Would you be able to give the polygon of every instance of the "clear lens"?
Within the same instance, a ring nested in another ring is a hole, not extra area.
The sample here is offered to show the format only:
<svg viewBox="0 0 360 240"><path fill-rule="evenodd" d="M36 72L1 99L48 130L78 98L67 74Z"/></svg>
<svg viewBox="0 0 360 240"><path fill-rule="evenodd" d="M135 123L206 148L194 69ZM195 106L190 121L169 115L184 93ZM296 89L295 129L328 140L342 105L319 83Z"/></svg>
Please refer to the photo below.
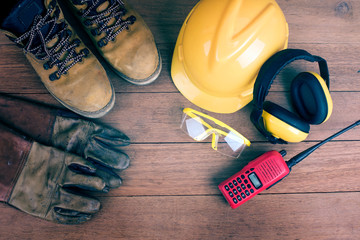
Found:
<svg viewBox="0 0 360 240"><path fill-rule="evenodd" d="M222 135L219 136L217 144L217 151L218 151L228 156L235 157L235 158L239 157L242 152L246 146L244 139L240 137L235 133L231 131L229 131L226 136Z"/></svg>
<svg viewBox="0 0 360 240"><path fill-rule="evenodd" d="M245 140L237 133L229 130L229 129L220 126L213 121L209 119L198 116L194 114L189 115L184 113L181 125L181 129L188 135L192 138L197 141L202 141L208 137L208 136L213 135L212 140L212 148L217 151L225 155L233 157L239 157L239 156L246 146Z"/></svg>
<svg viewBox="0 0 360 240"><path fill-rule="evenodd" d="M203 121L200 117L196 116L192 118L193 117L189 117L186 113L184 113L182 123L180 128L187 134L195 140L197 141L201 141L208 137L211 133L209 132L207 127L203 125Z"/></svg>

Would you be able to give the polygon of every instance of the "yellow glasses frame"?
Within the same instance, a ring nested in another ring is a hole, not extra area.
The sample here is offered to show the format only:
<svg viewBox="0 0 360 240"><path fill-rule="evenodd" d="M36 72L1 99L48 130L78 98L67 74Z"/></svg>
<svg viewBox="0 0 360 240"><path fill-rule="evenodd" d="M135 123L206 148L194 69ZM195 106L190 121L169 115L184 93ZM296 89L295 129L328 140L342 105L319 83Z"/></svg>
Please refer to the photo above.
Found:
<svg viewBox="0 0 360 240"><path fill-rule="evenodd" d="M190 108L186 108L182 111L190 117L197 120L198 122L200 119L201 124L202 124L208 128L205 132L198 136L194 138L195 140L200 141L204 140L207 137L211 134L213 134L212 139L212 148L217 151L217 146L218 134L225 136L225 137L228 136L228 133L223 131L224 130L218 129L213 127L202 119L202 118L197 117L200 116L210 120L214 122L218 125L226 129L227 129L233 133L238 137L243 140L246 145L250 147L250 141L234 129L229 126L226 124L208 115Z"/></svg>

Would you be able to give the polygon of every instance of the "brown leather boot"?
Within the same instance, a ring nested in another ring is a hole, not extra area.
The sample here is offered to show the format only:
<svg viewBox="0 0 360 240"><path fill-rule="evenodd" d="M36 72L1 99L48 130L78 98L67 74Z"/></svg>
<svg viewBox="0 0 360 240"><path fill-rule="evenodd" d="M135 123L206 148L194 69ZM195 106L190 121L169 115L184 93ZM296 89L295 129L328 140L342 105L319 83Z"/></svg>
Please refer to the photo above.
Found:
<svg viewBox="0 0 360 240"><path fill-rule="evenodd" d="M124 0L68 0L66 1L80 21L100 53L111 66L119 76L131 83L138 85L144 85L153 82L159 75L161 71L161 57L154 41L153 35L139 14Z"/></svg>
<svg viewBox="0 0 360 240"><path fill-rule="evenodd" d="M108 78L105 71L99 62L95 57L85 46L64 18L63 14L56 0L20 0L13 8L9 14L4 20L1 25L2 31L24 51L25 55L41 79L41 80L50 93L63 105L73 111L84 116L94 118L101 117L111 110L114 104L115 98L113 87Z"/></svg>

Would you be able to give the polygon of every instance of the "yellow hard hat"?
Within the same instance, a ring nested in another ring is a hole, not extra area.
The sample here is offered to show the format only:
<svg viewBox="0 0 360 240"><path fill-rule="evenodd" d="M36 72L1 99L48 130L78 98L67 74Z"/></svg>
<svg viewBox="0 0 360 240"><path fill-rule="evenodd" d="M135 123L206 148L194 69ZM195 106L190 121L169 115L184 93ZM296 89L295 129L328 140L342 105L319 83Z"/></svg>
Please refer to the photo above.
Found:
<svg viewBox="0 0 360 240"><path fill-rule="evenodd" d="M201 0L192 10L187 17L180 31L174 51L171 69L171 74L174 84L185 97L197 106L210 111L220 113L232 113L242 108L252 100L253 86L260 68L267 59L277 52L287 47L288 39L288 25L282 12L275 0Z"/></svg>

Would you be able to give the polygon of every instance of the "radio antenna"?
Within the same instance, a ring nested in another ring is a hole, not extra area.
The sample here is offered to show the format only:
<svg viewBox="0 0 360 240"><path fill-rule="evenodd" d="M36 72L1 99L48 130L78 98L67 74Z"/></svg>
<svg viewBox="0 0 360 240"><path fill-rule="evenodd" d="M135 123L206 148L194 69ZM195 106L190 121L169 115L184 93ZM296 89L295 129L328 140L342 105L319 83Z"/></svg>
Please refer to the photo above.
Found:
<svg viewBox="0 0 360 240"><path fill-rule="evenodd" d="M290 170L291 170L291 168L300 162L314 151L324 144L328 142L334 138L342 134L358 125L360 125L360 120L358 120L358 121L343 129L331 136L315 145L303 151L292 158L288 161L286 162Z"/></svg>

